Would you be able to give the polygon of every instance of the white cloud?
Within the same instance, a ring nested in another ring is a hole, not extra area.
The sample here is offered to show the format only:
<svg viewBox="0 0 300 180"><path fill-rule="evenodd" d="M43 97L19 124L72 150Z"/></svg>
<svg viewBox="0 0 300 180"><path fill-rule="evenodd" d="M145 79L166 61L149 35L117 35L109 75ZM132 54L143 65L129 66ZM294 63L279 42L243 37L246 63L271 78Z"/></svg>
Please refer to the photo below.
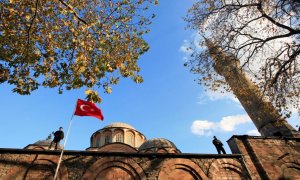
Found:
<svg viewBox="0 0 300 180"><path fill-rule="evenodd" d="M235 127L240 124L244 124L247 123L252 122L248 115L236 115L234 116L229 116L223 117L219 124L220 128L224 131L231 132L229 131L234 131Z"/></svg>
<svg viewBox="0 0 300 180"><path fill-rule="evenodd" d="M192 134L193 133L199 135L208 135L212 133L212 129L215 127L215 123L214 122L210 122L206 120L198 120L194 121L191 127Z"/></svg>
<svg viewBox="0 0 300 180"><path fill-rule="evenodd" d="M181 47L180 46L180 51L186 54L187 55L189 55L193 52L191 48L190 50L190 42L188 40L184 40L184 41Z"/></svg>
<svg viewBox="0 0 300 180"><path fill-rule="evenodd" d="M239 103L239 100L234 96L232 92L225 92L221 93L220 91L214 91L207 89L209 90L205 91L205 95L211 100L213 101L227 99L232 101L235 102Z"/></svg>
<svg viewBox="0 0 300 180"><path fill-rule="evenodd" d="M254 129L252 130L250 130L245 133L252 136L260 136L261 134L257 131L259 130Z"/></svg>
<svg viewBox="0 0 300 180"><path fill-rule="evenodd" d="M234 116L228 116L224 117L218 122L214 122L206 120L196 120L192 123L191 130L193 134L200 135L210 135L214 133L212 132L220 131L227 132L231 132L235 130L236 126L243 124L250 123L252 122L248 115L236 115Z"/></svg>
<svg viewBox="0 0 300 180"><path fill-rule="evenodd" d="M292 111L291 117L287 119L288 123L290 124L295 128L296 128L297 131L299 129L295 126L299 125L298 126L300 125L299 118L300 120L300 114L299 110L295 109L296 108L291 108L291 113Z"/></svg>
<svg viewBox="0 0 300 180"><path fill-rule="evenodd" d="M198 32L191 34L190 40L184 40L183 43L179 49L179 51L184 53L184 57L183 58L184 60L188 60L190 56L194 51L194 50L198 51L202 51L203 49L203 48L199 43L202 38ZM192 47L194 48L191 48Z"/></svg>

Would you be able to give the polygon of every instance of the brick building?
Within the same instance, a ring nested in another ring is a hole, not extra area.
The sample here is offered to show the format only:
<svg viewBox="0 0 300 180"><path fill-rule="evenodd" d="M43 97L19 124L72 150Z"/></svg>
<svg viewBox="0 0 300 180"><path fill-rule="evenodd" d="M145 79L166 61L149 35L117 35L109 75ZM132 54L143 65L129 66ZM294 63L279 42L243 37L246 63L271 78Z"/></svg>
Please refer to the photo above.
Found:
<svg viewBox="0 0 300 180"><path fill-rule="evenodd" d="M91 137L90 144L92 145L84 151L65 151L59 171L57 179L122 179L126 180L153 179L176 179L180 180L201 179L300 179L300 138L267 137L241 136L234 136L227 140L233 154L191 154L181 153L174 143L166 139L158 138L147 140L145 136L130 125L123 123L114 123L95 132ZM0 149L0 179L53 179L56 167L59 159L60 151L47 150L52 138L48 137L46 140L42 140L27 146L23 149Z"/></svg>

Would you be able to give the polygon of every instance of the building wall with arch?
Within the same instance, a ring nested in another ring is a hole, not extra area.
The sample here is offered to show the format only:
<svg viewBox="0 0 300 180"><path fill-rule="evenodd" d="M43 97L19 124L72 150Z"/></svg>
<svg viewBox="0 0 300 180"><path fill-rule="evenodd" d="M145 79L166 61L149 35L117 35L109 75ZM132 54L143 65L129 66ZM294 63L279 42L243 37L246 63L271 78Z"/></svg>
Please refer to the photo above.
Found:
<svg viewBox="0 0 300 180"><path fill-rule="evenodd" d="M120 152L82 151L65 151L59 173L58 179L68 180L69 179L114 179L131 180L178 179L192 180L195 179L210 179L210 174L217 174L211 172L217 169L212 169L208 171L210 164L203 163L199 163L209 159L212 162L222 162L235 160L238 163L241 155L218 155L180 154L158 153L145 153L143 154L135 152ZM55 170L58 162L60 153L56 151L25 149L20 150L12 149L0 149L0 179L42 179L53 179ZM244 171L242 164L237 165L240 171ZM247 178L247 175L242 175L238 177ZM112 144L106 146L114 146Z"/></svg>
<svg viewBox="0 0 300 180"><path fill-rule="evenodd" d="M183 179L187 180L198 179L228 180L249 179L300 179L300 138L265 137L257 136L243 136L234 136L227 141L233 154L189 154L181 153L170 141L160 138L150 140L141 145L141 150L126 144L126 139L122 142L112 142L99 147L91 147L84 151L64 151L64 154L58 175L58 179L101 179L156 180L179 180ZM38 141L38 143L29 145L24 149L8 149L0 148L0 179L8 180L13 179L52 179L59 160L60 151L48 150L47 145L44 141ZM107 132L113 136L119 133L127 133L116 128L116 131L103 131L100 137ZM176 154L165 147L166 147L176 150ZM151 148L154 144L161 148ZM99 137L95 133L93 137Z"/></svg>

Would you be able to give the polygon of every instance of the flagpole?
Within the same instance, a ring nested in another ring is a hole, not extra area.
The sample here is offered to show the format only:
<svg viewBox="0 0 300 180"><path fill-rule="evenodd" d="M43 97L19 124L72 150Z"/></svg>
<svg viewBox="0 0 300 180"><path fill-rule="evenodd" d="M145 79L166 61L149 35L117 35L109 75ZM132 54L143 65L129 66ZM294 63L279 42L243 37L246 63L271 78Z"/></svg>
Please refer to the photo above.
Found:
<svg viewBox="0 0 300 180"><path fill-rule="evenodd" d="M69 123L69 125L67 131L66 137L64 141L64 142L60 156L57 167L55 173L54 180L56 180L59 168L61 163L64 150L64 148L65 148L69 133L73 119L77 104L77 100L76 103L73 114L72 113L71 119Z"/></svg>

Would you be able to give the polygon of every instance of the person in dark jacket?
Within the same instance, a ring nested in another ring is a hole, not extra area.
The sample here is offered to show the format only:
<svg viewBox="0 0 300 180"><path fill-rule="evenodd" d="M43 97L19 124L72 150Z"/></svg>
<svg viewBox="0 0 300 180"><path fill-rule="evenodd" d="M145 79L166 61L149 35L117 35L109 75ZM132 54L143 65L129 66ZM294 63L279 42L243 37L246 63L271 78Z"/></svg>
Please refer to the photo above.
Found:
<svg viewBox="0 0 300 180"><path fill-rule="evenodd" d="M218 154L221 154L221 152L224 154L226 154L225 150L224 150L222 142L214 136L213 138L214 138L212 142L215 146L218 152Z"/></svg>
<svg viewBox="0 0 300 180"><path fill-rule="evenodd" d="M54 138L52 142L50 143L49 150L54 142L55 144L55 149L57 149L57 147L60 141L64 138L64 134L63 129L64 128L60 127L59 130L54 133L53 131L52 134L54 134Z"/></svg>

